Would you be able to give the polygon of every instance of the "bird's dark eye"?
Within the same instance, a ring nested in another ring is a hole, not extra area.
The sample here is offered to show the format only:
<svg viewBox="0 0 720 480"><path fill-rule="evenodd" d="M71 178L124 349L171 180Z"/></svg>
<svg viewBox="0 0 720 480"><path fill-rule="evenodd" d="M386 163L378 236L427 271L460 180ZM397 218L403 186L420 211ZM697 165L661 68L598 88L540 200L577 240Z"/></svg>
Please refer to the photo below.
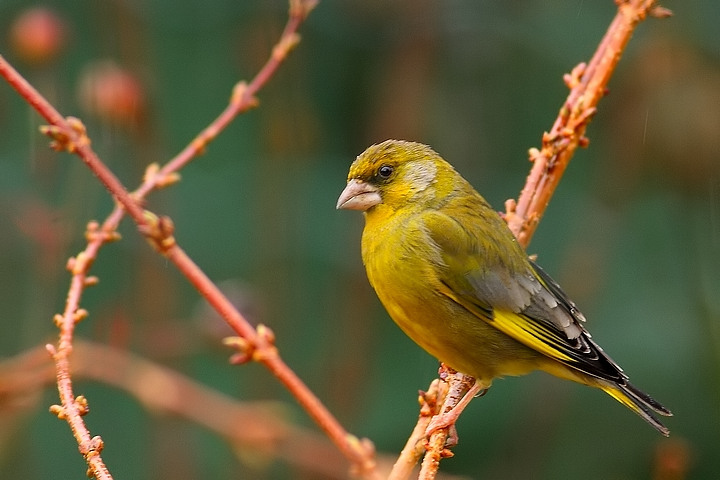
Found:
<svg viewBox="0 0 720 480"><path fill-rule="evenodd" d="M378 174L380 178L385 179L389 178L392 174L394 170L392 166L388 165L382 165L378 170Z"/></svg>

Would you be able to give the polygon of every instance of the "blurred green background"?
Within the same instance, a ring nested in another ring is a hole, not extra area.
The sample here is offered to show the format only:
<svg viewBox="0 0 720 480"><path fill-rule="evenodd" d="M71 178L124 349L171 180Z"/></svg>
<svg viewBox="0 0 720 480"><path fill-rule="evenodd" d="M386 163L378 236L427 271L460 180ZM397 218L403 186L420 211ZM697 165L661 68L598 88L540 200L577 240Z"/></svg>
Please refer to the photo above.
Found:
<svg viewBox="0 0 720 480"><path fill-rule="evenodd" d="M567 93L561 75L590 57L615 12L614 2L573 0L521 2L400 0L323 0L301 28L302 42L259 96L261 107L239 118L199 158L182 171L183 182L151 196L147 207L174 219L178 242L241 306L251 320L271 326L283 357L354 434L372 439L380 452L399 453L417 417L417 392L435 378L437 364L392 324L366 281L359 250L362 217L334 209L350 163L368 145L393 137L430 143L500 211L506 198L516 198L529 170L527 152L550 126ZM720 471L720 117L720 5L712 0L664 3L676 16L641 24L587 133L592 143L573 160L529 249L583 309L595 339L626 369L634 383L667 405L676 415L666 421L673 434L666 440L603 393L539 374L497 381L488 395L473 402L460 421L456 457L442 462L442 471L470 478L717 479ZM64 25L62 48L45 59L24 50L13 29L32 3L6 0L0 2L0 51L65 114L79 116L86 123L96 151L130 189L138 185L146 164L170 159L224 108L236 80L251 79L266 59L286 20L287 4L280 0L196 2L52 1L45 4ZM113 206L109 196L76 157L51 152L38 130L41 120L4 82L0 87L0 472L0 478L83 478L86 468L67 426L47 412L58 396L50 377L17 376L30 361L46 369L50 360L36 349L57 338L51 317L62 309L69 282L64 262L83 247L85 222L104 219ZM91 316L79 326L78 337L125 357L126 352L173 370L236 400L281 401L283 419L313 431L315 427L269 374L257 365L231 366L219 339L229 334L177 272L148 246L127 220L121 226L123 241L104 247L93 270L101 283L87 291L82 303ZM90 400L89 428L105 440L104 458L116 479L335 478L277 455L282 446L264 447L261 441L233 445L198 423L156 408L102 377L133 378L132 368L115 370L102 352L90 362L99 373L78 378L75 390ZM140 375L150 399L174 395L173 387ZM330 462L330 457L311 450L310 462Z"/></svg>

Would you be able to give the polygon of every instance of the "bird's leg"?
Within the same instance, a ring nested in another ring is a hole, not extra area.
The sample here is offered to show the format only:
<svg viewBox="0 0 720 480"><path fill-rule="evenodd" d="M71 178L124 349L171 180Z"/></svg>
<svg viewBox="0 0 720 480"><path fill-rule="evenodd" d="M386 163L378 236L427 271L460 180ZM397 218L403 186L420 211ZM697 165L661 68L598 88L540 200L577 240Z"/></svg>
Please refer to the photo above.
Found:
<svg viewBox="0 0 720 480"><path fill-rule="evenodd" d="M443 410L432 418L426 430L426 434L429 438L431 434L440 429L449 428L449 434L448 443L452 445L457 443L457 434L455 428L455 424L460 415L465 408L474 397L484 395L488 389L484 384L475 380L468 390L457 402L455 406L445 412L445 405L451 396L449 392L447 398L443 405Z"/></svg>

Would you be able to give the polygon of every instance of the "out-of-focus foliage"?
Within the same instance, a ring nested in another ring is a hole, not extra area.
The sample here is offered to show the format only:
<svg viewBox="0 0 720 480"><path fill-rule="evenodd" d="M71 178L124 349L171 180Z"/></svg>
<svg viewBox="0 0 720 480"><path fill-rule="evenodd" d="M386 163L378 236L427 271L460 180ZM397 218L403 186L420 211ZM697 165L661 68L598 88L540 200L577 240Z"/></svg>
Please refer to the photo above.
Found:
<svg viewBox="0 0 720 480"><path fill-rule="evenodd" d="M260 108L240 118L182 173L183 182L150 197L149 208L174 218L178 240L210 276L231 289L251 319L274 329L282 354L354 434L370 437L381 451L399 452L416 418L416 390L428 387L437 364L394 327L365 281L359 253L361 217L333 209L350 163L367 145L393 137L430 143L500 210L505 199L517 196L529 169L526 152L550 126L566 94L561 75L591 55L616 10L613 1L560 0L541 2L343 0L321 2L301 30L303 41L260 96ZM473 402L459 423L460 444L441 469L475 478L649 478L659 469L687 465L692 478L715 478L720 467L720 177L720 6L712 0L664 3L676 13L672 20L650 20L639 27L588 132L592 144L575 157L529 249L585 311L591 332L639 386L673 410L668 441L601 393L539 374L497 381L488 395ZM147 163L168 160L223 109L235 81L249 78L262 66L285 21L287 5L281 0L228 2L50 2L48 6L62 21L58 48L41 60L24 58L11 34L13 22L34 4L10 0L0 3L0 51L65 114L83 117L97 151L130 189L138 184ZM39 117L4 84L0 86L0 352L4 359L55 339L51 316L62 309L68 282L65 259L82 248L85 222L106 217L113 202L77 158L52 152L38 132ZM122 241L104 248L93 271L102 281L82 299L91 316L78 328L81 337L131 351L239 399L290 399L269 374L255 366L231 367L219 340L229 332L205 311L197 293L124 222ZM89 427L106 441L105 459L116 478L300 478L294 466L250 459L199 427L145 410L135 399L99 382L78 382L76 391L90 399ZM46 411L58 396L52 386L19 404L0 401L0 478L80 478L85 468L67 426ZM292 402L297 423L311 424Z"/></svg>

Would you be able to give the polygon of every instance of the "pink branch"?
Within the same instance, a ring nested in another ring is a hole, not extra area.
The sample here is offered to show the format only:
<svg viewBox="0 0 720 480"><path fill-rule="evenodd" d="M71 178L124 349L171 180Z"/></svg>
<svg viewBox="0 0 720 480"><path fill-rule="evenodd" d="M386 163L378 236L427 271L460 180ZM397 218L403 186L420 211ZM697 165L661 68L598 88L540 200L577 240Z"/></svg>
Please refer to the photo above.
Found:
<svg viewBox="0 0 720 480"><path fill-rule="evenodd" d="M140 203L151 191L179 180L177 172L200 153L238 115L258 105L255 95L270 79L290 51L300 41L296 31L317 2L313 0L290 0L289 20L269 59L249 85L242 82L236 84L229 106L182 151L161 168L155 165L148 166L143 184L132 195L95 154L81 122L73 117L65 118L11 66L0 56L0 73L13 88L51 124L41 130L54 139L52 147L78 155L119 203L101 227L92 221L88 226L86 249L68 262L68 268L73 274L64 313L54 318L61 331L57 347L47 345L56 365L58 387L62 406L54 406L50 409L68 422L92 474L97 478L111 479L100 455L103 445L100 437L91 437L81 417L88 411L86 398L73 395L69 357L71 353L75 325L88 314L79 307L84 288L97 280L87 274L103 243L118 239L116 228L127 211L140 230L159 252L167 256L240 336L226 342L240 350L233 358L238 362L253 359L263 364L283 383L363 476L373 479L376 475L372 448L367 441L361 441L347 433L320 401L281 359L274 345L272 332L262 325L256 329L233 307L229 301L177 244L173 235L172 222L143 210Z"/></svg>
<svg viewBox="0 0 720 480"><path fill-rule="evenodd" d="M549 133L543 134L541 150L531 148L529 157L533 166L517 202L509 199L506 203L506 220L510 228L523 246L527 247L565 170L578 146L587 146L589 142L584 135L587 127L595 113L600 99L606 94L607 86L625 48L638 24L648 16L665 17L672 15L670 11L655 5L656 0L617 0L618 12L606 32L589 64L580 63L564 80L571 90Z"/></svg>

